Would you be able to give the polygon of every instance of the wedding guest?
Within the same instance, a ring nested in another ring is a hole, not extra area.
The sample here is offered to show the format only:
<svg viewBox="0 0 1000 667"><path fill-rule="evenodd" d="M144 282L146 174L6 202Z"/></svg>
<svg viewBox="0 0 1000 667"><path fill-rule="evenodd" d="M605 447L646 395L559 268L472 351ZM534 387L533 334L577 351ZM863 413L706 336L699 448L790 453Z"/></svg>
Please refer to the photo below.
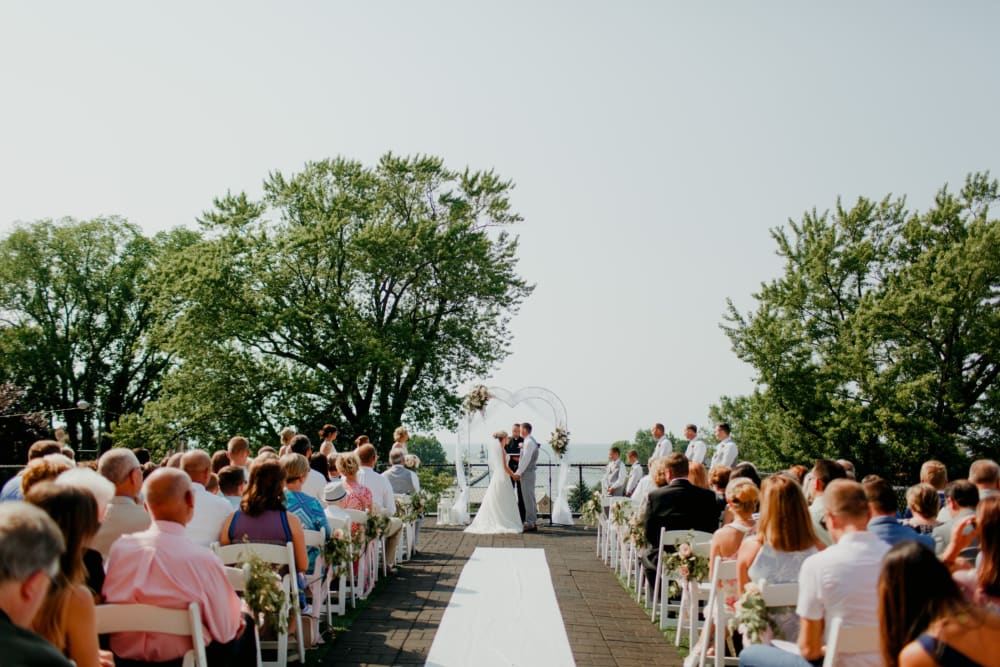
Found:
<svg viewBox="0 0 1000 667"><path fill-rule="evenodd" d="M737 556L738 566L738 590L743 590L750 581L758 582L762 579L774 584L797 583L802 561L825 547L815 535L805 498L799 485L794 479L781 475L775 475L763 480L760 495L760 512L756 534L745 537L741 543ZM795 641L798 635L799 623L792 607L771 610L772 616L787 640Z"/></svg>
<svg viewBox="0 0 1000 667"><path fill-rule="evenodd" d="M327 481L323 475L316 471L310 468L307 472L302 491L321 501L323 494L323 489ZM300 454L305 457L308 462L312 455L311 443L307 435L299 434L294 437L290 444L290 453Z"/></svg>
<svg viewBox="0 0 1000 667"><path fill-rule="evenodd" d="M733 467L738 457L738 448L735 442L731 436L731 429L728 423L721 422L716 425L716 437L718 441L715 451L711 460L711 466L722 465Z"/></svg>
<svg viewBox="0 0 1000 667"><path fill-rule="evenodd" d="M31 488L27 494L26 500L47 513L61 530L66 549L60 558L60 567L48 595L33 620L33 629L62 652L79 667L97 667L114 663L109 655L101 656L96 629L94 594L86 585L86 571L82 555L99 527L98 505L94 495L85 489L48 482L44 482Z"/></svg>
<svg viewBox="0 0 1000 667"><path fill-rule="evenodd" d="M250 665L255 663L256 652L252 632L243 632L248 626L241 612L240 601L229 582L222 565L210 551L192 542L184 528L196 509L191 479L178 469L164 468L153 473L144 485L144 497L154 522L147 530L123 536L112 547L108 560L104 596L106 603L143 603L183 610L191 601L199 604L209 665ZM116 656L129 660L155 662L178 660L193 646L189 637L156 633L117 633L110 636L110 645Z"/></svg>
<svg viewBox="0 0 1000 667"><path fill-rule="evenodd" d="M328 456L320 453L313 453L309 460L309 464L311 469L323 475L324 483L329 482L330 477L329 472Z"/></svg>
<svg viewBox="0 0 1000 667"><path fill-rule="evenodd" d="M334 479L324 488L324 497L326 504L324 511L326 517L331 528L339 525L343 525L350 521L350 516L343 510L343 505L347 498L347 491L345 490L343 482L338 479Z"/></svg>
<svg viewBox="0 0 1000 667"><path fill-rule="evenodd" d="M901 524L897 518L897 502L895 492L890 484L882 478L867 481L863 484L868 501L871 517L868 523L868 530L891 546L895 545L902 541L916 541L934 552L935 546L934 538L929 535L918 532L907 526Z"/></svg>
<svg viewBox="0 0 1000 667"><path fill-rule="evenodd" d="M707 452L707 445L702 439L698 437L697 427L693 424L687 424L685 428L685 436L688 442L685 452L685 456L690 462L695 463L704 464Z"/></svg>
<svg viewBox="0 0 1000 667"><path fill-rule="evenodd" d="M846 473L841 465L835 461L827 459L821 459L816 461L811 472L811 481L812 501L809 508L810 515L812 518L814 530L818 538L827 546L833 543L831 536L824 524L825 508L824 493L827 486L835 480L846 478Z"/></svg>
<svg viewBox="0 0 1000 667"><path fill-rule="evenodd" d="M270 454L277 455L277 450L273 447L266 445L259 448L258 452L258 456L262 454Z"/></svg>
<svg viewBox="0 0 1000 667"><path fill-rule="evenodd" d="M407 447L407 443L410 439L410 435L408 431L405 427L401 426L394 429L394 442L391 449L399 448L404 452L404 456L409 453Z"/></svg>
<svg viewBox="0 0 1000 667"><path fill-rule="evenodd" d="M809 470L805 465L797 464L790 467L787 472L796 479L800 486L804 486L806 474L807 474Z"/></svg>
<svg viewBox="0 0 1000 667"><path fill-rule="evenodd" d="M53 440L40 440L33 443L29 448L27 458L27 464L30 465L33 460L40 459L51 454L61 454L62 445L58 442ZM16 500L20 500L24 497L21 480L27 468L20 469L16 475L5 483L0 494L0 501Z"/></svg>
<svg viewBox="0 0 1000 667"><path fill-rule="evenodd" d="M710 489L720 496L722 502L725 503L725 490L729 482L731 474L731 467L718 465L712 467L709 472L709 483Z"/></svg>
<svg viewBox="0 0 1000 667"><path fill-rule="evenodd" d="M186 527L186 532L191 541L204 547L208 547L217 540L222 526L232 512L231 504L223 498L209 492L206 488L210 473L211 459L204 450L191 450L182 456L181 467L191 480L191 487L194 499L194 513Z"/></svg>
<svg viewBox="0 0 1000 667"><path fill-rule="evenodd" d="M345 509L352 509L370 512L373 508L372 492L365 486L358 481L358 475L361 465L356 452L341 453L337 460L337 468L340 473L342 483L347 493L347 498L342 506Z"/></svg>
<svg viewBox="0 0 1000 667"><path fill-rule="evenodd" d="M395 448L390 451L389 457L390 467L381 474L389 483L394 494L399 494L410 495L420 491L420 484L419 479L416 473L406 468L404 464L405 456L400 448Z"/></svg>
<svg viewBox="0 0 1000 667"><path fill-rule="evenodd" d="M844 459L838 459L837 462L844 470L847 479L855 480L856 478L855 466L850 460Z"/></svg>
<svg viewBox="0 0 1000 667"><path fill-rule="evenodd" d="M385 532L387 561L392 568L395 564L395 557L398 544L401 538L402 520L395 516L396 506L393 488L388 479L373 470L377 460L377 453L374 446L368 443L358 450L358 456L361 466L357 476L358 482L370 490L374 504L384 516L389 517L390 521L389 525ZM405 448L393 447L392 451L405 454Z"/></svg>
<svg viewBox="0 0 1000 667"><path fill-rule="evenodd" d="M727 506L734 516L733 521L721 527L713 533L710 549L709 562L711 574L717 556L727 560L735 558L744 538L755 530L756 525L753 516L757 509L759 491L752 481L746 478L738 478L730 481L726 491ZM727 599L739 597L739 588L736 579L731 582L723 582L723 586L728 589Z"/></svg>
<svg viewBox="0 0 1000 667"><path fill-rule="evenodd" d="M620 460L621 454L619 446L612 446L609 452L609 462L606 467L606 471L602 479L601 485L605 495L612 496L622 496L624 492L626 479L626 475L624 463Z"/></svg>
<svg viewBox="0 0 1000 667"><path fill-rule="evenodd" d="M155 463L151 462L146 463L141 465L141 469L143 474L143 478L144 480L149 477L152 473L159 468Z"/></svg>
<svg viewBox="0 0 1000 667"><path fill-rule="evenodd" d="M800 618L800 628L797 642L800 655L792 654L774 646L755 644L744 649L739 658L740 665L773 667L817 665L822 664L825 627L834 617L842 617L845 626L876 626L879 620L876 614L878 581L882 559L890 546L867 531L869 510L864 488L854 480L836 479L824 488L824 515L834 545L805 559L800 570L797 613ZM881 663L879 654L856 653L845 657L840 664L852 667L876 667Z"/></svg>
<svg viewBox="0 0 1000 667"><path fill-rule="evenodd" d="M322 505L315 497L303 492L303 486L310 467L305 457L299 454L288 454L280 458L280 463L285 473L285 498L287 511L299 519L304 529L316 531L325 530L328 536L331 532ZM319 547L307 547L308 566L307 573L312 573L319 553Z"/></svg>
<svg viewBox="0 0 1000 667"><path fill-rule="evenodd" d="M339 454L335 452L327 456L328 462L328 472L329 480L333 481L338 478L339 478L340 474L337 468L337 461Z"/></svg>
<svg viewBox="0 0 1000 667"><path fill-rule="evenodd" d="M417 455L413 454L407 454L404 458L404 463L405 467L415 472L421 465L421 459Z"/></svg>
<svg viewBox="0 0 1000 667"><path fill-rule="evenodd" d="M264 461L278 461L280 457L277 452L272 449L274 448L261 448L250 467Z"/></svg>
<svg viewBox="0 0 1000 667"><path fill-rule="evenodd" d="M140 466L143 466L151 461L151 455L147 448L138 447L131 450L136 457L139 462Z"/></svg>
<svg viewBox="0 0 1000 667"><path fill-rule="evenodd" d="M656 441L651 457L656 458L660 458L665 457L673 451L673 446L671 441L665 436L665 426L661 423L655 423L651 429L651 432Z"/></svg>
<svg viewBox="0 0 1000 667"><path fill-rule="evenodd" d="M935 460L928 460L922 464L920 471L920 482L931 485L938 493L939 508L937 520L943 522L951 517L945 510L945 495L944 490L948 482L947 470L942 462Z"/></svg>
<svg viewBox="0 0 1000 667"><path fill-rule="evenodd" d="M231 438L227 443L227 452L230 462L229 464L244 470L245 479L249 479L250 454L251 454L249 442L246 438L238 435Z"/></svg>
<svg viewBox="0 0 1000 667"><path fill-rule="evenodd" d="M206 491L213 495L219 495L220 488L218 475L214 472L210 472L209 475L208 480L205 485Z"/></svg>
<svg viewBox="0 0 1000 667"><path fill-rule="evenodd" d="M973 462L970 467L969 474L969 481L976 485L979 492L979 496L980 500L1000 494L1000 466L994 461L986 459L982 459Z"/></svg>
<svg viewBox="0 0 1000 667"><path fill-rule="evenodd" d="M180 469L182 460L184 453L182 452L176 452L168 457L166 461L163 464L164 467L168 467Z"/></svg>
<svg viewBox="0 0 1000 667"><path fill-rule="evenodd" d="M218 539L223 545L241 542L245 539L259 543L284 545L290 541L293 545L296 569L303 573L309 565L302 523L298 517L287 510L284 484L286 476L283 467L276 461L264 461L253 466L246 492L239 508L227 517L222 526Z"/></svg>
<svg viewBox="0 0 1000 667"><path fill-rule="evenodd" d="M86 467L77 467L62 473L55 481L56 485L74 487L89 493L95 498L99 524L105 520L107 509L115 494L115 489L114 485L94 470ZM88 540L83 551L83 561L86 572L85 584L97 595L100 591L104 580L104 566L102 554L91 547L92 540Z"/></svg>
<svg viewBox="0 0 1000 667"><path fill-rule="evenodd" d="M746 462L742 462L732 467L729 478L730 482L734 479L739 478L746 478L751 480L754 484L759 489L761 483L761 479L756 468L752 463Z"/></svg>
<svg viewBox="0 0 1000 667"><path fill-rule="evenodd" d="M976 507L979 501L979 493L977 487L968 480L957 480L948 484L945 489L946 501L946 507L949 511L951 517L943 522L937 527L933 529L932 535L936 544L936 551L939 555L944 552L950 542L953 525L970 516L975 516ZM975 547L978 543L974 541L970 546Z"/></svg>
<svg viewBox="0 0 1000 667"><path fill-rule="evenodd" d="M20 494L15 499L23 499L31 488L35 485L45 481L54 481L60 474L74 468L73 463L61 454L52 454L30 461L22 472L20 479Z"/></svg>
<svg viewBox="0 0 1000 667"><path fill-rule="evenodd" d="M219 471L219 477L220 491L223 498L229 502L233 510L238 509L242 501L242 497L246 487L245 475L244 470L235 466L228 466Z"/></svg>
<svg viewBox="0 0 1000 667"><path fill-rule="evenodd" d="M906 492L906 500L908 509L911 515L908 519L903 519L902 524L910 527L922 534L932 535L933 529L942 524L937 519L940 506L937 489L926 483L921 483L908 488Z"/></svg>
<svg viewBox="0 0 1000 667"><path fill-rule="evenodd" d="M954 573L954 578L968 601L979 606L987 607L1000 614L1000 497L994 496L981 500L977 507L975 517L965 517L954 525L951 539L947 548L941 557L942 562L951 567L955 567L963 550L967 549L974 541L978 541L980 549L977 566L959 570Z"/></svg>
<svg viewBox="0 0 1000 667"><path fill-rule="evenodd" d="M655 488L666 485L666 479L664 465L664 459L651 457L647 464L648 474L641 479L632 495L632 502L639 513L644 511L649 492ZM656 480L660 480L659 484Z"/></svg>
<svg viewBox="0 0 1000 667"><path fill-rule="evenodd" d="M211 472L218 473L223 468L231 464L230 454L224 450L215 451L211 456Z"/></svg>
<svg viewBox="0 0 1000 667"><path fill-rule="evenodd" d="M629 466L628 476L625 491L626 496L631 497L635 491L640 481L644 475L643 469L639 461L638 452L634 449L630 449L627 454L627 458Z"/></svg>
<svg viewBox="0 0 1000 667"><path fill-rule="evenodd" d="M13 501L0 505L0 652L6 664L58 667L70 667L74 664L54 646L32 630L32 622L43 605L50 599L50 588L62 575L59 569L59 559L64 550L64 540L58 527L43 510L20 501Z"/></svg>
<svg viewBox="0 0 1000 667"><path fill-rule="evenodd" d="M326 424L319 430L320 444L318 453L327 456L336 451L336 442L338 434L338 428L332 424Z"/></svg>
<svg viewBox="0 0 1000 667"><path fill-rule="evenodd" d="M892 667L918 667L938 665L952 667L996 664L996 647L1000 645L1000 616L971 604L963 598L945 566L928 550L912 542L897 544L885 557L878 585L882 664Z"/></svg>
<svg viewBox="0 0 1000 667"><path fill-rule="evenodd" d="M360 435L354 440L355 451L365 444L367 444L371 441L367 435Z"/></svg>
<svg viewBox="0 0 1000 667"><path fill-rule="evenodd" d="M139 500L143 482L143 476L140 463L132 451L124 448L113 448L99 457L98 472L115 486L114 496L109 503L103 520L92 542L92 548L96 550L106 559L114 542L122 535L144 530L149 527L151 519Z"/></svg>
<svg viewBox="0 0 1000 667"><path fill-rule="evenodd" d="M689 462L689 474L688 476L691 483L700 488L709 489L710 491L710 486L707 472L705 468L701 463L693 462Z"/></svg>
<svg viewBox="0 0 1000 667"><path fill-rule="evenodd" d="M664 460L666 485L651 491L648 496L645 511L642 517L648 546L643 555L643 560L648 582L654 581L656 573L656 558L659 548L660 529L673 530L686 530L691 529L712 533L719 527L714 492L694 486L688 479L689 461L680 453L670 453ZM667 544L664 548L673 548Z"/></svg>

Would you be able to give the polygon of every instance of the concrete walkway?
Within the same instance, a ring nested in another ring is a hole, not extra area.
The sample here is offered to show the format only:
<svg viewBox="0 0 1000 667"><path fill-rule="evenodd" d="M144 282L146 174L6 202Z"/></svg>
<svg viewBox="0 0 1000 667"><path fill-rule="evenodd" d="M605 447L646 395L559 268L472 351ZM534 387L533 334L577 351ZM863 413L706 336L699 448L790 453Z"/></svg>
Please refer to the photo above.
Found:
<svg viewBox="0 0 1000 667"><path fill-rule="evenodd" d="M638 667L652 664L669 667L681 665L683 660L595 554L595 534L594 529L543 527L536 533L513 536L465 535L460 528L436 527L428 520L421 532L420 553L411 561L402 565L386 587L379 590L348 632L336 637L324 665L400 665L424 663L442 616L465 562L477 546L544 548L569 641L579 667L599 666Z"/></svg>

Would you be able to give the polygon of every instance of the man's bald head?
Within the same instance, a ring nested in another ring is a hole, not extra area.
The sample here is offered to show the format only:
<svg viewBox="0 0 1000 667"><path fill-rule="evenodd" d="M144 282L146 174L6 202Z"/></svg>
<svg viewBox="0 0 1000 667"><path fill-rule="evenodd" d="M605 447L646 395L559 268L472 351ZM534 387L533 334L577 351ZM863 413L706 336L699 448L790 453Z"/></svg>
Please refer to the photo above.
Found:
<svg viewBox="0 0 1000 667"><path fill-rule="evenodd" d="M193 513L194 503L190 477L182 471L174 468L160 468L153 472L145 481L144 490L146 507L155 520L171 521L185 525L189 522Z"/></svg>
<svg viewBox="0 0 1000 667"><path fill-rule="evenodd" d="M211 469L211 459L207 452L195 449L184 454L181 460L181 469L190 477L191 481L204 485L207 483Z"/></svg>

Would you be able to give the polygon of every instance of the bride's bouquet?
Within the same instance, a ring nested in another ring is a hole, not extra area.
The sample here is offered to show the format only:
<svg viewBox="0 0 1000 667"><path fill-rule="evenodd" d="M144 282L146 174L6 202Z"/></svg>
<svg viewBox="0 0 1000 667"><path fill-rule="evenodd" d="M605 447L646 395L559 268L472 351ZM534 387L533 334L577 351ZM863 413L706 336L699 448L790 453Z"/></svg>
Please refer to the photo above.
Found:
<svg viewBox="0 0 1000 667"><path fill-rule="evenodd" d="M560 459L564 456L569 444L569 432L564 429L560 426L557 426L551 435L549 442L552 449Z"/></svg>
<svg viewBox="0 0 1000 667"><path fill-rule="evenodd" d="M476 411L484 415L486 407L491 397L488 388L484 385L478 384L473 386L465 398L464 405L466 412L471 415Z"/></svg>

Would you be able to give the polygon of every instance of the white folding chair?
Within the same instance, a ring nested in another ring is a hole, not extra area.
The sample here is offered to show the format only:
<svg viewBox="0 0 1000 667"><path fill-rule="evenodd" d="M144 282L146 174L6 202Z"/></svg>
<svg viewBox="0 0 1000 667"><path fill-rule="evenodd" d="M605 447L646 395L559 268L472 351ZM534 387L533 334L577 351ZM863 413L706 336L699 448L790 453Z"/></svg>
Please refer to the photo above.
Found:
<svg viewBox="0 0 1000 667"><path fill-rule="evenodd" d="M353 587L353 565L350 561L347 566L340 569L339 573L334 574L334 564L327 563L326 565L329 569L327 584L327 594L323 601L323 607L327 614L327 625L332 625L332 614L342 615L346 614L347 599L350 592L348 585L348 573L350 573L350 580ZM350 534L350 520L339 521L328 517L328 522L332 533L338 529L343 530L346 534ZM337 579L337 585L335 590L333 584L335 575ZM337 601L332 601L335 596Z"/></svg>
<svg viewBox="0 0 1000 667"><path fill-rule="evenodd" d="M326 527L318 531L308 529L304 530L306 548L313 547L319 549L319 554L315 560L312 573L306 573L306 585L309 591L313 612L309 617L313 637L319 637L319 620L321 616L323 601L327 599L332 572L327 566L322 552L326 541Z"/></svg>
<svg viewBox="0 0 1000 667"><path fill-rule="evenodd" d="M647 604L651 609L651 621L656 622L658 610L657 606L662 592L666 587L663 581L663 562L664 548L673 546L677 543L681 543L689 541L693 544L711 542L712 534L703 531L683 530L667 530L661 527L660 534L660 545L657 556L657 565L651 599L647 599ZM668 610L679 612L679 605L668 605ZM680 584L684 584L681 579L675 576L670 578ZM668 622L667 627L673 627L674 624Z"/></svg>
<svg viewBox="0 0 1000 667"><path fill-rule="evenodd" d="M398 561L411 560L413 551L415 536L415 522L406 520L403 524L401 540L400 539L396 557ZM411 505L411 497L407 494L394 494L396 499L401 503L404 508L409 508Z"/></svg>
<svg viewBox="0 0 1000 667"><path fill-rule="evenodd" d="M111 634L124 632L161 633L191 637L193 648L185 653L183 660L183 667L208 667L200 610L197 602L192 602L184 609L171 609L143 604L106 604L95 606L96 634Z"/></svg>
<svg viewBox="0 0 1000 667"><path fill-rule="evenodd" d="M613 528L613 524L610 518L610 507L614 498L610 496L601 495L601 511L599 515L599 521L603 520L604 528L601 549L601 558L605 564L609 564Z"/></svg>
<svg viewBox="0 0 1000 667"><path fill-rule="evenodd" d="M366 599L374 585L377 574L377 569L374 565L373 555L377 557L377 549L373 543L369 543L367 547L358 555L358 572L353 576L353 566L351 569L354 580L351 585L353 598ZM367 530L368 513L362 510L346 509L345 511L349 516L352 524L360 525L363 530Z"/></svg>
<svg viewBox="0 0 1000 667"><path fill-rule="evenodd" d="M699 601L708 598L708 586L690 578L683 578L680 582L682 594L677 617L677 626L675 636L675 646L679 646L681 637L683 633L686 620L688 625L688 646L693 645L696 631L701 626L698 620L699 612ZM696 555L708 558L711 546L710 542L695 542L692 546L692 552ZM666 610L667 604L667 595L661 595L660 602L660 630L668 628L668 622Z"/></svg>
<svg viewBox="0 0 1000 667"><path fill-rule="evenodd" d="M245 565L239 568L224 566L227 578L234 591L241 595L245 592L248 579L250 575L250 569L249 565ZM254 622L253 627L256 649L256 667L263 667L260 649L260 641L258 627Z"/></svg>
<svg viewBox="0 0 1000 667"><path fill-rule="evenodd" d="M278 633L277 642L263 641L257 643L262 648L277 648L277 661L273 663L267 662L263 664L285 667L289 659L290 644L296 645L293 659L303 663L305 659L304 637L301 610L298 603L298 585L293 543L289 542L283 546L250 542L252 543L239 543L222 546L217 543L211 545L212 550L224 565L245 562L248 554L252 552L265 562L280 567L287 567L288 571L282 578L282 588L285 594L285 611L290 625L294 621L296 633L293 640L287 631Z"/></svg>
<svg viewBox="0 0 1000 667"><path fill-rule="evenodd" d="M873 653L878 654L881 649L880 640L880 630L878 626L845 626L841 617L834 617L827 638L826 652L823 663L823 667L836 667L839 656L846 654Z"/></svg>
<svg viewBox="0 0 1000 667"><path fill-rule="evenodd" d="M725 663L738 664L738 657L725 657L725 641L728 617L732 615L726 604L724 593L721 587L723 581L737 578L738 574L737 560L725 560L717 556L713 565L708 604L705 608L706 616L699 639L699 667L705 666L708 632L714 631L714 667L722 667Z"/></svg>

